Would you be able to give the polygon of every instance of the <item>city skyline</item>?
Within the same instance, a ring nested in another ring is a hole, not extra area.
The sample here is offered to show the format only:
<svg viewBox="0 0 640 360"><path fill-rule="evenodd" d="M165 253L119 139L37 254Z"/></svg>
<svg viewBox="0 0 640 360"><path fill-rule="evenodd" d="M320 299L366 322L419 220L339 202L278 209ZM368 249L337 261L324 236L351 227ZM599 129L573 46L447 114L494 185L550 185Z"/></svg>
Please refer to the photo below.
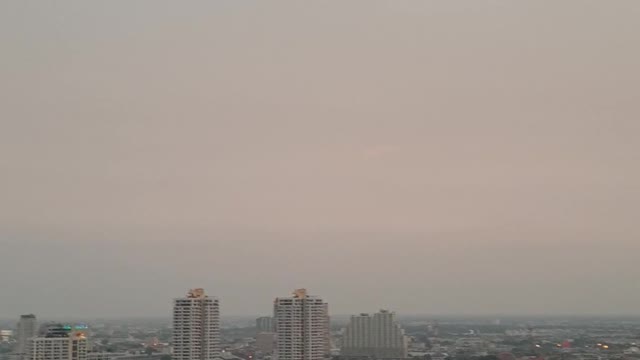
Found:
<svg viewBox="0 0 640 360"><path fill-rule="evenodd" d="M640 354L637 342L640 319L573 319L553 318L532 320L462 318L442 321L412 317L397 322L393 312L382 310L372 315L363 313L351 317L349 324L340 324L341 328L333 326L329 338L331 342L330 353L333 360L413 358L427 360L561 360L632 359ZM168 360L181 357L184 352L180 342L185 339L181 336L171 340L171 322L128 319L119 321L96 321L88 324L50 323L41 325L38 337L30 339L29 360ZM326 303L318 297L301 297L307 292L303 289L297 289L292 297L275 299L275 315L281 318L285 325L280 334L297 342L315 338L315 349L325 348L323 333ZM266 317L255 319L255 324L238 322L222 330L220 346L224 354L208 356L209 360L263 360L273 359L272 349L273 333L261 332L254 325L262 324L265 330L271 330ZM198 317L206 303L197 301L206 299L203 289L192 289L186 297L176 299L181 319L197 327L188 329L180 325L174 328L181 334L186 330L193 335L190 340L195 340L203 334L197 328L204 323ZM19 360L18 334L4 328L0 357L4 360ZM307 358L304 352L294 356L296 360ZM308 315L309 323L296 324ZM203 357L192 353L187 358L198 359ZM179 300L196 299L190 305ZM304 298L312 302L305 305ZM285 307L278 311L279 304Z"/></svg>

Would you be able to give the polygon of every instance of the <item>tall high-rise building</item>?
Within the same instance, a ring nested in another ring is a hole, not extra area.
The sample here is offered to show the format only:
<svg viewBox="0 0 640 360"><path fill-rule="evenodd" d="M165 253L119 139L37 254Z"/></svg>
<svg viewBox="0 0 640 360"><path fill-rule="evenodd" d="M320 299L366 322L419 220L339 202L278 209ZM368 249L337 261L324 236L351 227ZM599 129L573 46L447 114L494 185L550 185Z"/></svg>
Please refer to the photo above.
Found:
<svg viewBox="0 0 640 360"><path fill-rule="evenodd" d="M38 331L37 324L36 316L32 314L28 314L26 315L21 315L18 323L16 337L17 341L15 349L15 353L20 355L25 354L30 339L36 336Z"/></svg>
<svg viewBox="0 0 640 360"><path fill-rule="evenodd" d="M56 327L51 327L45 336L35 337L30 339L27 348L26 360L87 360L87 337L83 331L74 331L71 326L60 326Z"/></svg>
<svg viewBox="0 0 640 360"><path fill-rule="evenodd" d="M220 354L220 323L219 300L215 298L207 296L203 289L193 289L188 292L186 297L174 299L173 306L173 360L209 360Z"/></svg>
<svg viewBox="0 0 640 360"><path fill-rule="evenodd" d="M324 304L325 310L325 316L324 333L325 354L330 355L331 351L331 337L330 322L330 318L328 306L328 302Z"/></svg>
<svg viewBox="0 0 640 360"><path fill-rule="evenodd" d="M256 319L256 326L257 330L256 341L256 347L257 351L263 354L272 354L275 346L275 338L276 340L275 331L274 318L269 316L264 316Z"/></svg>
<svg viewBox="0 0 640 360"><path fill-rule="evenodd" d="M257 331L258 333L267 332L273 332L274 330L274 322L273 317L265 316L264 317L260 317L256 319L256 325Z"/></svg>
<svg viewBox="0 0 640 360"><path fill-rule="evenodd" d="M328 342L328 305L319 297L308 295L305 289L296 289L291 297L276 298L274 304L274 315L276 334L276 344L275 355L277 360L318 360L327 357Z"/></svg>
<svg viewBox="0 0 640 360"><path fill-rule="evenodd" d="M344 332L343 343L341 350L341 354L345 357L369 357L377 359L393 359L406 358L408 349L408 339L400 325L396 322L394 313L384 310L372 315L366 314L361 314L356 316L352 316L349 323Z"/></svg>

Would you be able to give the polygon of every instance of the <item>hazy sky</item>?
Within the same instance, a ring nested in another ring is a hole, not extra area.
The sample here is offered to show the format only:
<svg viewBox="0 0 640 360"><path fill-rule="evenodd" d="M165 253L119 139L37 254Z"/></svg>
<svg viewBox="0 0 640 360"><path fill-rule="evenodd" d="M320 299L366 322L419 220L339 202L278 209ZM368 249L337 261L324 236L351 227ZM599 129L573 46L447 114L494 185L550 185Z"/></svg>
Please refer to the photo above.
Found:
<svg viewBox="0 0 640 360"><path fill-rule="evenodd" d="M640 313L640 1L336 1L332 2L148 1L3 1L0 9L0 318L33 312L42 316L170 316L170 300L199 285L222 299L222 314L268 314L274 298L300 286L326 298L333 313L346 314L388 308L404 313L455 314L589 314Z"/></svg>

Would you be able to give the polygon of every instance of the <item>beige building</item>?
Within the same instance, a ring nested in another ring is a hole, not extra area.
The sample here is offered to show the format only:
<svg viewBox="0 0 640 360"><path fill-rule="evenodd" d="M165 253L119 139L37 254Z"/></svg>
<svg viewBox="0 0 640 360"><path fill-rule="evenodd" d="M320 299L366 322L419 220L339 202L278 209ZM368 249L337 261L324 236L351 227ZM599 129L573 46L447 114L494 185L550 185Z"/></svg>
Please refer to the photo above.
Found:
<svg viewBox="0 0 640 360"><path fill-rule="evenodd" d="M193 289L188 292L186 297L174 299L173 306L173 349L172 360L210 360L217 356L220 352L220 323L219 300L215 298L207 296L203 289Z"/></svg>
<svg viewBox="0 0 640 360"><path fill-rule="evenodd" d="M276 334L276 343L275 356L277 360L319 360L328 356L327 351L329 347L328 306L320 297L308 295L306 289L296 289L291 297L276 298L274 304L274 314Z"/></svg>
<svg viewBox="0 0 640 360"><path fill-rule="evenodd" d="M71 327L60 327L58 328L51 328L44 337L35 337L30 339L26 352L26 359L31 360L87 360L87 353L88 343L87 338L84 332L71 330Z"/></svg>
<svg viewBox="0 0 640 360"><path fill-rule="evenodd" d="M341 355L345 357L369 357L377 359L393 359L406 358L408 350L408 339L400 325L396 322L394 313L384 310L372 315L366 314L361 314L356 316L352 316L349 323L344 332L343 342L341 350Z"/></svg>

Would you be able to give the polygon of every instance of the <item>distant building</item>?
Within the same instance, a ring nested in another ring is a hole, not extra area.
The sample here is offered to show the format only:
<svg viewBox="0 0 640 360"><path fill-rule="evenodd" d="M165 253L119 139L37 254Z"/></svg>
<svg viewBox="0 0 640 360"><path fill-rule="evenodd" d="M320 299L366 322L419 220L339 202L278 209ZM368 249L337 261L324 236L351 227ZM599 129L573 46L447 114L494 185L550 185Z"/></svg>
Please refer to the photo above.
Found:
<svg viewBox="0 0 640 360"><path fill-rule="evenodd" d="M173 351L172 360L211 360L219 354L220 350L220 324L219 301L215 298L205 295L204 289L191 289L186 297L174 299L173 314Z"/></svg>
<svg viewBox="0 0 640 360"><path fill-rule="evenodd" d="M264 332L269 333L274 332L275 328L274 325L274 321L273 317L263 316L265 317L260 317L256 319L256 324L257 332L259 333Z"/></svg>
<svg viewBox="0 0 640 360"><path fill-rule="evenodd" d="M47 334L43 337L35 337L29 340L26 357L29 360L87 360L87 348L88 344L85 332L73 330L71 326L60 326L50 328Z"/></svg>
<svg viewBox="0 0 640 360"><path fill-rule="evenodd" d="M256 350L264 354L269 354L273 353L275 346L275 339L276 341L274 318L272 317L264 316L256 319L256 326L257 330L256 341Z"/></svg>
<svg viewBox="0 0 640 360"><path fill-rule="evenodd" d="M327 304L319 297L308 295L306 289L296 289L291 297L276 298L274 304L274 314L276 334L276 343L275 356L277 360L319 360L328 356L328 308Z"/></svg>
<svg viewBox="0 0 640 360"><path fill-rule="evenodd" d="M14 334L12 330L0 330L0 342L6 343L7 342L11 341L12 337L13 339Z"/></svg>
<svg viewBox="0 0 640 360"><path fill-rule="evenodd" d="M328 303L324 303L324 337L325 351L324 349L325 354L330 354L331 352L331 335L330 318L328 306Z"/></svg>
<svg viewBox="0 0 640 360"><path fill-rule="evenodd" d="M37 323L36 316L32 314L28 314L26 315L21 315L20 319L18 323L16 337L17 343L14 352L22 356L22 355L26 353L27 347L29 343L29 340L37 335Z"/></svg>
<svg viewBox="0 0 640 360"><path fill-rule="evenodd" d="M259 332L256 337L256 350L264 354L272 354L275 348L276 336L275 332Z"/></svg>
<svg viewBox="0 0 640 360"><path fill-rule="evenodd" d="M391 359L406 358L408 355L408 339L400 325L395 320L395 314L386 310L382 310L372 316L368 314L361 314L356 316L352 316L349 323L344 332L343 344L341 351L341 355L345 357L368 357L376 359Z"/></svg>

